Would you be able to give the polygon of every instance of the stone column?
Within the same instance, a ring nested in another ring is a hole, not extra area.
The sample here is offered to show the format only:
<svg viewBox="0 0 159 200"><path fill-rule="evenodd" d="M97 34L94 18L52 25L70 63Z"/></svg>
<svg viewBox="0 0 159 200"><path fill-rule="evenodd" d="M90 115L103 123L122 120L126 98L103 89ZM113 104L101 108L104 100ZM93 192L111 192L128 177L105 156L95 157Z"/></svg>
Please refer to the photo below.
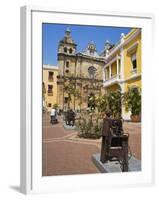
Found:
<svg viewBox="0 0 159 200"><path fill-rule="evenodd" d="M106 67L104 65L103 72L103 81L106 81Z"/></svg>
<svg viewBox="0 0 159 200"><path fill-rule="evenodd" d="M119 77L119 65L118 54L117 56L117 61L116 59L117 67L117 77Z"/></svg>
<svg viewBox="0 0 159 200"><path fill-rule="evenodd" d="M109 65L109 77L111 80L111 65Z"/></svg>

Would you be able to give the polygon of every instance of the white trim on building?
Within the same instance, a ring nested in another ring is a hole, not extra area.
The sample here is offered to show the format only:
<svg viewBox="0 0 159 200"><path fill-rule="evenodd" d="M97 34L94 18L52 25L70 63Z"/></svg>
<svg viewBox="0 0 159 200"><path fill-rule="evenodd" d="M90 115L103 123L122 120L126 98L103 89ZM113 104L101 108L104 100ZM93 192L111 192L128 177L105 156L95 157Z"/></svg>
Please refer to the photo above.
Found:
<svg viewBox="0 0 159 200"><path fill-rule="evenodd" d="M50 70L58 70L58 66L52 65L48 65L50 64L46 65L43 65L43 69Z"/></svg>

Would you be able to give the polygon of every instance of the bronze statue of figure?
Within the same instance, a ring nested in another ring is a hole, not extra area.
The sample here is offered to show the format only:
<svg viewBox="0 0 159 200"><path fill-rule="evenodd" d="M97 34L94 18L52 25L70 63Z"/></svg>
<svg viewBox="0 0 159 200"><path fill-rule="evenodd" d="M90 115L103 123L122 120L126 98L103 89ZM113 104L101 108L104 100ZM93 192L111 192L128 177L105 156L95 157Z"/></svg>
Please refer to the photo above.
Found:
<svg viewBox="0 0 159 200"><path fill-rule="evenodd" d="M126 171L128 171L128 134L124 133L121 119L114 119L113 120L111 111L107 111L103 120L102 137L101 154L100 159L103 164L109 160L110 161L117 159L121 164L121 168L123 172Z"/></svg>
<svg viewBox="0 0 159 200"><path fill-rule="evenodd" d="M65 117L66 125L73 126L74 126L75 120L75 112L71 109L67 111Z"/></svg>
<svg viewBox="0 0 159 200"><path fill-rule="evenodd" d="M111 117L112 115L111 111L107 111L105 114L105 116L103 120L102 136L102 140L101 153L101 157L100 159L102 163L103 161L103 163L107 161L109 159L106 159L106 155L110 154L109 153L109 149L111 144L112 134L111 127L112 129L112 121Z"/></svg>

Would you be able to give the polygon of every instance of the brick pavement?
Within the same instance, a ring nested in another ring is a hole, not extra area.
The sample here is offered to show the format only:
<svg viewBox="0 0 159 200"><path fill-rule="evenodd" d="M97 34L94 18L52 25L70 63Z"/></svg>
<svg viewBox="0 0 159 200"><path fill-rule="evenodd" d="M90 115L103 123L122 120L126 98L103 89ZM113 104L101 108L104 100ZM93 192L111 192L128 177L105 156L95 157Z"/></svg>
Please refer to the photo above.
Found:
<svg viewBox="0 0 159 200"><path fill-rule="evenodd" d="M72 136L76 136L77 132L73 130L65 130L63 127L61 118L59 119L59 123L55 125L51 125L49 121L50 120L49 116L45 116L43 120L43 168L42 170L43 176L56 175L63 175L80 174L99 173L97 168L94 165L91 160L92 154L98 153L99 152L99 148L95 145L91 143L88 143L87 140L83 143L76 141L76 139L72 139Z"/></svg>
<svg viewBox="0 0 159 200"><path fill-rule="evenodd" d="M42 173L43 171L43 176L58 175L84 174L95 173L99 173L98 169L94 165L91 160L92 154L100 153L101 143L101 139L95 140L82 139L77 137L77 132L73 130L65 130L62 125L62 120L63 119L59 118L59 123L55 125L50 125L50 118L48 114L43 117L43 166ZM129 141L131 152L139 159L141 159L141 125L136 123L132 123L124 122L124 131L129 132Z"/></svg>
<svg viewBox="0 0 159 200"><path fill-rule="evenodd" d="M43 167L43 174L44 176L55 175L65 175L78 174L82 174L97 173L98 171L92 162L91 159L92 154L97 153L99 152L98 148L93 145L81 144L65 141L55 141L57 142L48 143L44 143L44 149L46 158Z"/></svg>
<svg viewBox="0 0 159 200"><path fill-rule="evenodd" d="M73 130L68 131L64 130L64 129L61 124L57 124L57 125L44 126L43 129L43 137L44 141L46 139L59 138L70 135L70 134L76 132Z"/></svg>
<svg viewBox="0 0 159 200"><path fill-rule="evenodd" d="M134 123L128 122L124 122L123 127L125 132L129 133L129 143L130 149L133 155L135 155L136 158L140 160L141 160L141 123Z"/></svg>

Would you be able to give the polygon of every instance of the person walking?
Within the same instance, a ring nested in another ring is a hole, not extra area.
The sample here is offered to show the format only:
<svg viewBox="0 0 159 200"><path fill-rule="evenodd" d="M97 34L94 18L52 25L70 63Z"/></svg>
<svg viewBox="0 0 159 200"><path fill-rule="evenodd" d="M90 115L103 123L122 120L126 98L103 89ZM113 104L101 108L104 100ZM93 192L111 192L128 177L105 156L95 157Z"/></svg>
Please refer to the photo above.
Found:
<svg viewBox="0 0 159 200"><path fill-rule="evenodd" d="M56 114L56 110L57 109L53 108L52 107L50 116L51 118L51 123L53 124L57 123L56 115L57 113Z"/></svg>

